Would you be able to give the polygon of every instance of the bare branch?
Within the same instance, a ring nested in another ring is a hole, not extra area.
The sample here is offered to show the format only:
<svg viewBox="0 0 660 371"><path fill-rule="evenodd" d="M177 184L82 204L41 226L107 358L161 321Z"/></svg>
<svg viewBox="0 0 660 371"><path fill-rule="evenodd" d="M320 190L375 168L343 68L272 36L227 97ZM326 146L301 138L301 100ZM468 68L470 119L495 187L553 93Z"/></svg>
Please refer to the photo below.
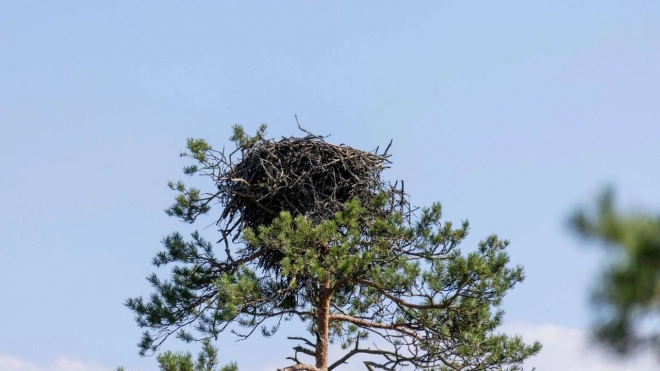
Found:
<svg viewBox="0 0 660 371"><path fill-rule="evenodd" d="M415 304L404 300L394 295L390 294L388 290L381 286L373 282L359 279L350 281L357 284L366 286L374 288L387 298L400 305L413 309L420 309L424 310L429 309L444 309L449 307L456 298L461 291L457 290L456 294L441 303L423 304Z"/></svg>
<svg viewBox="0 0 660 371"><path fill-rule="evenodd" d="M409 336L416 339L420 340L422 339L416 332L409 329L403 324L393 323L394 324L379 323L358 319L354 317L341 314L332 314L330 317L330 321L342 321L352 323L362 327L379 329L392 330L396 331Z"/></svg>

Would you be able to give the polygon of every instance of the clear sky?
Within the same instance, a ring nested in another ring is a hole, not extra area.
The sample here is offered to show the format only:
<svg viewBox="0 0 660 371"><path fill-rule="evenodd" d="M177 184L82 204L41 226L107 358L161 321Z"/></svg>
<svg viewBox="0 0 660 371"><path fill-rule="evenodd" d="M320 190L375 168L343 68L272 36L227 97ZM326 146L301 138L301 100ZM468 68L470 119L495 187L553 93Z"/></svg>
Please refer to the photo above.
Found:
<svg viewBox="0 0 660 371"><path fill-rule="evenodd" d="M393 167L385 175L391 179L403 179L415 205L441 201L447 220L469 219L473 228L467 249L492 232L511 240L511 261L524 265L529 278L505 299L506 329L546 343L545 353L529 363L541 370L657 370L651 361L609 362L592 349L585 351L585 334L591 319L587 297L603 259L597 248L587 249L566 229L566 218L579 205L588 204L605 184L617 187L620 206L660 210L658 195L660 147L660 1L329 1L4 1L0 2L0 158L0 369L12 371L110 370L120 364L145 371L157 369L155 360L136 356L140 332L123 303L127 298L151 293L145 277L154 270L149 261L160 248L160 238L174 230L191 230L163 213L174 195L165 182L182 178L180 153L188 137L204 137L217 147L228 144L231 124L241 123L250 131L266 121L272 138L299 134L293 116L296 112L305 128L319 134L331 134L329 141L372 151L393 139ZM264 371L287 365L290 345L279 337L236 343L229 333L217 343L225 360L237 360L243 371ZM171 339L165 349L186 349L177 339Z"/></svg>

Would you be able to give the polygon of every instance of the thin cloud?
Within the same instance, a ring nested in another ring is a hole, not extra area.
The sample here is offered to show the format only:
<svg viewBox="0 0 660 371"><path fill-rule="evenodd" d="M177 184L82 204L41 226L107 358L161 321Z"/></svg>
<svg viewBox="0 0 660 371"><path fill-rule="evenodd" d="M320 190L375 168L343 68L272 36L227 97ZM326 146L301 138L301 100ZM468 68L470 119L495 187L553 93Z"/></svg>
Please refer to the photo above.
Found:
<svg viewBox="0 0 660 371"><path fill-rule="evenodd" d="M582 330L550 324L540 325L533 325L521 323L513 323L503 327L503 331L510 334L520 334L526 342L537 340L543 344L543 348L539 355L525 362L526 369L534 367L539 371L551 370L574 371L657 371L660 367L660 360L648 353L625 359L614 357L601 348L593 344L589 340L588 333Z"/></svg>
<svg viewBox="0 0 660 371"><path fill-rule="evenodd" d="M71 358L63 356L57 358L45 365L39 365L26 361L17 358L9 355L4 355L0 354L0 370L5 371L111 371L111 370L96 363Z"/></svg>

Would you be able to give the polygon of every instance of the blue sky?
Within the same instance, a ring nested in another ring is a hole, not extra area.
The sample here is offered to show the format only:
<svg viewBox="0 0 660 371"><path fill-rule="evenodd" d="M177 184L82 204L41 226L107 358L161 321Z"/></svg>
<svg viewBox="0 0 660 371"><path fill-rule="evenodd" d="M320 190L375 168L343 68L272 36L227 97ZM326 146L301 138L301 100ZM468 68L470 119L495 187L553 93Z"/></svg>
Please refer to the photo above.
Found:
<svg viewBox="0 0 660 371"><path fill-rule="evenodd" d="M165 182L182 178L180 153L188 137L204 137L217 147L228 144L231 124L241 123L250 131L266 121L271 138L298 134L294 112L305 128L319 134L331 134L330 141L369 150L393 140L393 167L385 175L391 179L403 179L415 205L441 201L447 220L470 219L472 228L467 250L491 232L511 240L511 261L524 265L529 278L505 299L506 324L538 338L561 328L581 342L591 319L587 297L604 257L595 249L588 249L566 229L566 217L579 205L588 204L605 184L617 187L620 206L660 210L657 194L660 127L660 4L656 1L458 1L392 2L388 1L280 2L69 1L45 2L0 1L0 117L3 179L0 183L0 358L17 370L59 371L58 367L107 370L121 364L140 370L155 369L155 360L138 358L136 344L141 334L123 303L126 298L151 293L144 277L151 273L150 259L160 248L160 238L174 230L191 230L163 213L174 195ZM289 346L279 338L236 344L229 333L217 344L227 360L237 360L244 371L286 365ZM567 358L580 353L579 346L557 351L551 343L545 348ZM630 363L606 364L614 371L630 369ZM166 349L185 349L178 340L170 340ZM257 358L254 348L267 349Z"/></svg>

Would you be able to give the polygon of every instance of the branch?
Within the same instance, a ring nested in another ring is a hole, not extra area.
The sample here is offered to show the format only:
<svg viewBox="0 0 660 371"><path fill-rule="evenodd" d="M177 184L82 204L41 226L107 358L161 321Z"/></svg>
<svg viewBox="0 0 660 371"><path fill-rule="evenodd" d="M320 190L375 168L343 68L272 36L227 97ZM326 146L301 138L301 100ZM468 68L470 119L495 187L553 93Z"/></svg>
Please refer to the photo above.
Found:
<svg viewBox="0 0 660 371"><path fill-rule="evenodd" d="M332 314L330 317L330 321L342 321L352 323L356 325L368 328L374 328L390 330L396 331L412 337L413 338L421 341L423 338L413 331L409 329L404 327L404 324L385 324L373 322L368 321L359 319L351 316L340 314Z"/></svg>
<svg viewBox="0 0 660 371"><path fill-rule="evenodd" d="M316 356L316 352L310 349L305 348L301 346L297 346L292 349L298 352L314 357Z"/></svg>
<svg viewBox="0 0 660 371"><path fill-rule="evenodd" d="M302 337L287 337L287 339L292 340L299 340L304 342L311 347L316 347L316 344Z"/></svg>
<svg viewBox="0 0 660 371"><path fill-rule="evenodd" d="M382 350L360 349L354 349L346 354L341 358L328 367L328 371L330 371L344 363L350 358L356 354L362 353L371 354L383 355L388 354L393 354L390 352Z"/></svg>
<svg viewBox="0 0 660 371"><path fill-rule="evenodd" d="M453 296L446 300L440 303L427 304L423 305L411 303L391 294L383 287L374 282L363 280L357 279L352 281L354 283L365 286L371 287L379 291L383 295L394 302L405 307L413 309L419 309L423 310L434 309L445 309L449 307L458 296L460 290L456 292Z"/></svg>

